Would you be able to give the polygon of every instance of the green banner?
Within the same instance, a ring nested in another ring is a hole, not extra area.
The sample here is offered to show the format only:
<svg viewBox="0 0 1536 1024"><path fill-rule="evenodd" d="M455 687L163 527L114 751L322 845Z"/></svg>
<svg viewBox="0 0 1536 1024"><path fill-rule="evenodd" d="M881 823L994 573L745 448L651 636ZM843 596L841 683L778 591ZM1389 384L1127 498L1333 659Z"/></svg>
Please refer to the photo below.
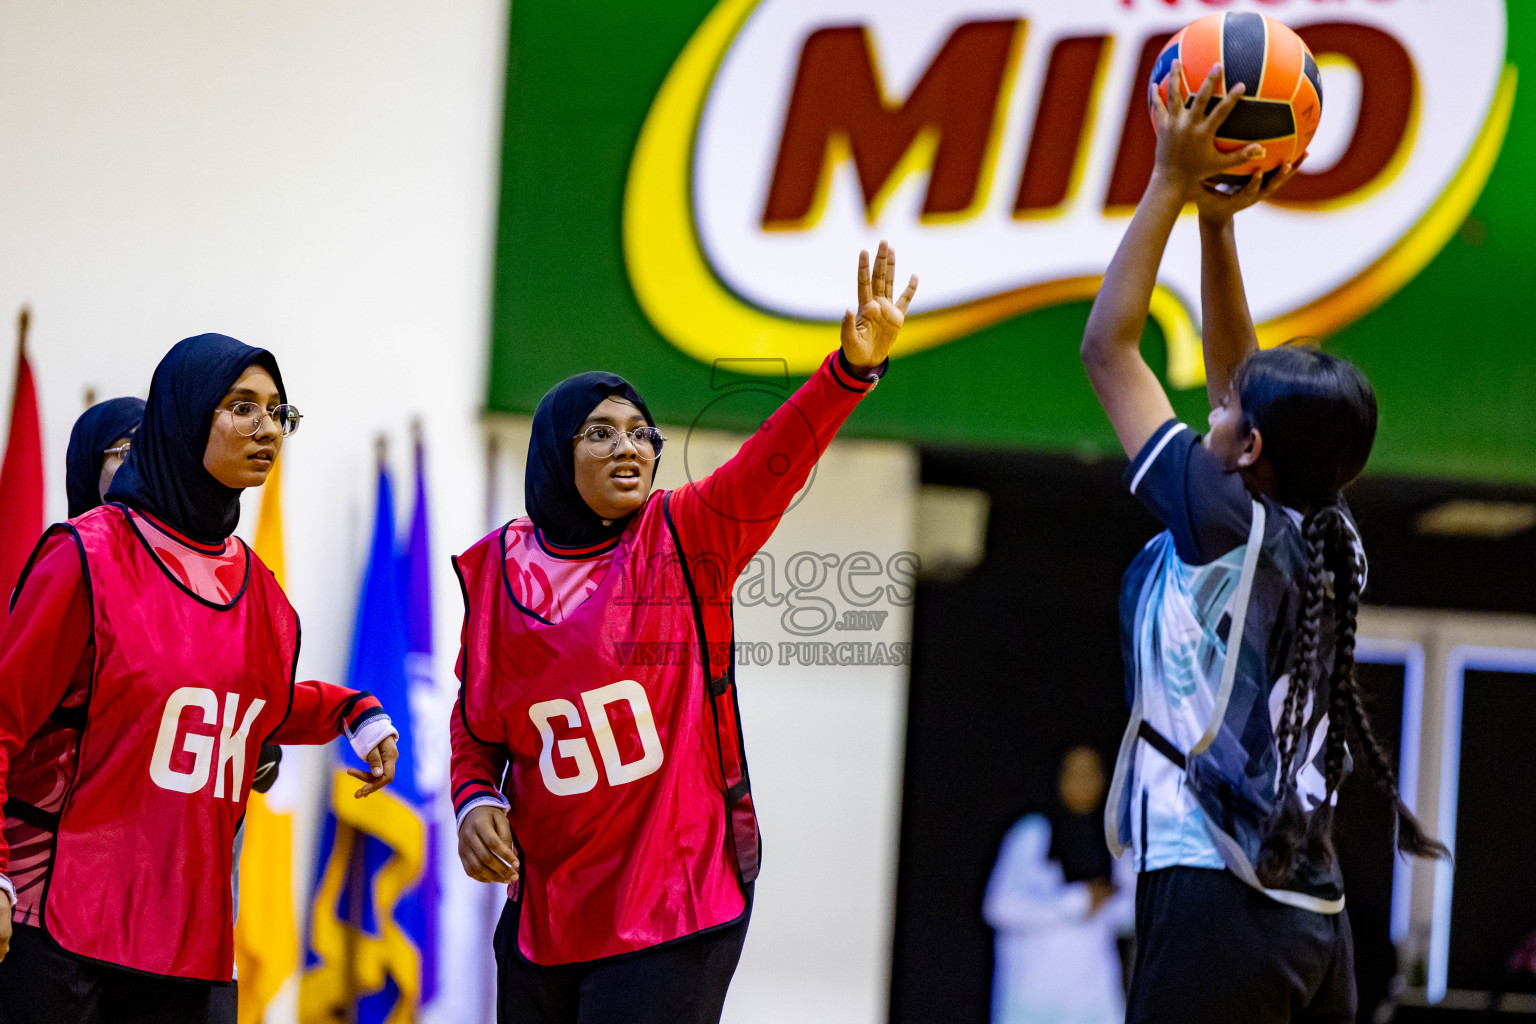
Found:
<svg viewBox="0 0 1536 1024"><path fill-rule="evenodd" d="M658 0L654 3L524 1L512 6L488 409L528 414L547 388L569 374L602 367L631 379L663 422L752 430L761 403L719 403L722 387L800 379L837 343L837 319L852 300L855 254L884 236L898 247L899 273L918 272L923 282L888 377L848 424L850 435L1109 455L1118 449L1076 357L1089 302L1150 169L1151 130L1145 107L1146 70L1169 34L1212 8L1194 0L1024 0L966 3L935 0ZM1536 116L1519 91L1519 68L1536 58L1536 5L1495 0L1236 0L1222 10L1261 12L1293 27L1316 55L1324 87L1324 114L1305 169L1278 202L1239 215L1238 240L1262 342L1315 333L1370 374L1382 408L1373 472L1536 482L1536 350L1523 306L1536 281L1536 212L1527 184L1536 153ZM1145 351L1169 382L1180 415L1203 424L1206 407L1198 355L1198 240L1186 216L1165 257Z"/></svg>

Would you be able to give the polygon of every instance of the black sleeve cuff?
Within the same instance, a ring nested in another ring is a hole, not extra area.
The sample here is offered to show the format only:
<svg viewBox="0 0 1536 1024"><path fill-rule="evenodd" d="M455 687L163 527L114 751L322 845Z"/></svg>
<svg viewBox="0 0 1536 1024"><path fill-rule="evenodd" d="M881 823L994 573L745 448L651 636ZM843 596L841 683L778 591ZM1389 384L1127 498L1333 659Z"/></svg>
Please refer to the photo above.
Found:
<svg viewBox="0 0 1536 1024"><path fill-rule="evenodd" d="M839 379L839 383L846 382L864 386L857 390L866 390L882 379L889 367L889 357L867 374L858 372L848 360L840 347L835 353L835 374Z"/></svg>

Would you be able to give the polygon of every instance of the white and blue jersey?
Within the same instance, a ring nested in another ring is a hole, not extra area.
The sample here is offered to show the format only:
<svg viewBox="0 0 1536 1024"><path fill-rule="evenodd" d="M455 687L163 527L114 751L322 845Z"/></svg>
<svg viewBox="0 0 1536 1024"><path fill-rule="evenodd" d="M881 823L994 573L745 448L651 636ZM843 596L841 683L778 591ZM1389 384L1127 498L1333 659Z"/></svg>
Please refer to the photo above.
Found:
<svg viewBox="0 0 1536 1024"><path fill-rule="evenodd" d="M1228 869L1261 890L1253 868L1277 790L1278 756L1274 733L1289 684L1287 670L1306 565L1300 513L1250 492L1184 423L1172 419L1159 428L1126 470L1130 490L1166 528L1143 548L1125 574L1121 602L1122 636L1132 717L1120 753L1105 819L1111 850L1131 849L1138 872L1178 866ZM1296 789L1308 814L1320 805L1325 792L1322 751L1327 730L1327 680L1323 678L1303 711L1308 752L1297 766ZM1263 890L1279 901L1328 913L1342 909L1342 884L1335 866L1303 865L1288 890ZM1332 620L1325 617L1320 642L1324 665L1332 662ZM1228 644L1235 630L1241 642Z"/></svg>

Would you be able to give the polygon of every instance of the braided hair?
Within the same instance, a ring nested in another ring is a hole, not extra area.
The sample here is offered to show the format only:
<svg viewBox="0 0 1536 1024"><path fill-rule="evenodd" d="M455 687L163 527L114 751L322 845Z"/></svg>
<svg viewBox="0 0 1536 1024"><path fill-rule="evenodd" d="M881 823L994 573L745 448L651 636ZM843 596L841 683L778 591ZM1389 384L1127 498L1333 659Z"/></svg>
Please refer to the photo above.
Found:
<svg viewBox="0 0 1536 1024"><path fill-rule="evenodd" d="M1258 431L1273 474L1275 499L1302 511L1306 563L1286 694L1274 735L1279 766L1275 805L1255 869L1261 883L1274 889L1286 885L1302 861L1328 866L1335 857L1331 835L1333 798L1344 777L1346 754L1352 744L1362 757L1376 786L1395 806L1398 849L1415 856L1449 856L1446 847L1428 835L1400 797L1392 761L1374 733L1354 669L1359 599L1365 571L1353 531L1342 505L1341 490L1363 470L1374 439L1377 417L1375 396L1363 373L1348 363L1314 349L1290 346L1252 354L1238 370L1233 382L1244 416L1243 432ZM1308 721L1324 699L1328 706L1328 725L1323 750L1325 792L1309 821L1296 788L1300 771L1310 760ZM1332 659L1325 657L1324 629L1332 624Z"/></svg>

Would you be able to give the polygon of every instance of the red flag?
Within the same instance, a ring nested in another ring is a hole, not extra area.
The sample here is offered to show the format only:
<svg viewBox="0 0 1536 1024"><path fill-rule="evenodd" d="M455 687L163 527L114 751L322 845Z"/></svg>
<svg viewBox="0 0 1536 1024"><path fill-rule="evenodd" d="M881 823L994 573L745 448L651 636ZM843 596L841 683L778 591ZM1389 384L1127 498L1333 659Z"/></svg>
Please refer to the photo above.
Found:
<svg viewBox="0 0 1536 1024"><path fill-rule="evenodd" d="M20 316L17 368L9 428L3 464L0 468L0 622L8 612L9 599L26 561L42 532L44 524L44 478L38 405L33 378L25 348L28 314L24 308Z"/></svg>

